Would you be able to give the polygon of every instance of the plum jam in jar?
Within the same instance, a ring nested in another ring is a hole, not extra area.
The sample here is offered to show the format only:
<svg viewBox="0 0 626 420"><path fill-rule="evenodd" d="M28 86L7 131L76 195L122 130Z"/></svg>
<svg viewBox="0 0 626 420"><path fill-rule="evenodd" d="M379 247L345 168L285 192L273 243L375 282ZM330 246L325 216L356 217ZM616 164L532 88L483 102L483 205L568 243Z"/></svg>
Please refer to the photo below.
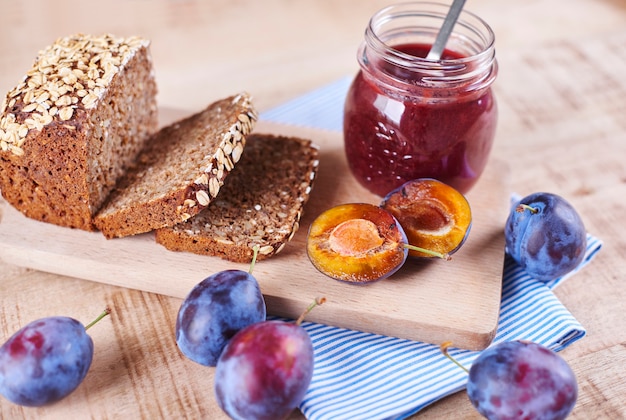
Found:
<svg viewBox="0 0 626 420"><path fill-rule="evenodd" d="M415 2L393 5L381 10L371 18L357 56L360 68L348 91L344 112L344 141L346 157L352 173L360 183L373 193L383 196L407 181L419 178L435 178L465 193L474 185L486 166L495 135L497 119L497 107L491 86L497 75L494 34L490 27L476 15L464 10L456 23L440 59L425 59L449 10L449 5L435 3Z"/></svg>

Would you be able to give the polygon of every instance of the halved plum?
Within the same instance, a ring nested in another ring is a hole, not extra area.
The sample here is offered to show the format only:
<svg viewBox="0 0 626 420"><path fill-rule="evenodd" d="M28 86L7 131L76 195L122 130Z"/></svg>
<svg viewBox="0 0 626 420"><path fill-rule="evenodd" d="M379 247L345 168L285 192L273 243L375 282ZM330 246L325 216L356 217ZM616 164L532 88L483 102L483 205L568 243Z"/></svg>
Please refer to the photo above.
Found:
<svg viewBox="0 0 626 420"><path fill-rule="evenodd" d="M307 253L312 264L322 273L337 280L355 283L367 283L386 278L396 272L404 263L408 255L406 235L397 220L387 211L375 205L362 203L350 203L336 206L327 210L318 216L310 226L307 238Z"/></svg>
<svg viewBox="0 0 626 420"><path fill-rule="evenodd" d="M407 182L388 194L381 203L381 207L391 213L398 221L404 230L410 245L428 250L450 255L457 251L467 239L471 228L472 220L471 208L465 196L452 187L438 180L427 178L422 178ZM421 252L412 248L409 252L410 256L432 258L434 254Z"/></svg>

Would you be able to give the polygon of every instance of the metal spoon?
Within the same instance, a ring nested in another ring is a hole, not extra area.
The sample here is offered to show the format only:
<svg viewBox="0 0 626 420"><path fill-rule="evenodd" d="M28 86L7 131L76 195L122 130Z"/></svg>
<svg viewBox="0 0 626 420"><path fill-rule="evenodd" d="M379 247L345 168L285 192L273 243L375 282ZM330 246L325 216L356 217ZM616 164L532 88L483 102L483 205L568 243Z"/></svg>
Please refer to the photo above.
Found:
<svg viewBox="0 0 626 420"><path fill-rule="evenodd" d="M445 48L448 39L463 7L466 0L454 0L445 18L441 28L426 58L426 59L435 61L440 60L442 54Z"/></svg>

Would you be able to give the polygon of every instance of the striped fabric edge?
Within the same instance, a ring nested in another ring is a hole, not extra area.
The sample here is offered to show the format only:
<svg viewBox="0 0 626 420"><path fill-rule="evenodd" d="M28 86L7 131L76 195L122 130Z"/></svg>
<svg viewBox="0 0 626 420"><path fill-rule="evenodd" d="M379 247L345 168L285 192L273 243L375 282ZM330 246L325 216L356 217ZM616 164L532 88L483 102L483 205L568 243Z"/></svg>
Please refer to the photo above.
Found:
<svg viewBox="0 0 626 420"><path fill-rule="evenodd" d="M310 127L334 131L342 131L343 127L343 105L345 101L345 96L353 78L347 76L334 82L300 96L272 109L260 113L260 120L271 121L290 125Z"/></svg>
<svg viewBox="0 0 626 420"><path fill-rule="evenodd" d="M311 336L315 353L315 371L311 385L300 408L305 417L310 420L343 419L402 419L416 413L436 401L464 389L467 378L466 374L442 355L437 345L354 331L318 324L305 322L303 326ZM560 351L585 335L586 331L554 295L548 285L531 278L511 259L507 258L503 272L503 296L498 329L493 344L504 341L523 339L535 341L556 351ZM468 368L480 353L451 347L448 352ZM583 261L576 271L588 264L598 252L603 243L589 234L587 251Z"/></svg>

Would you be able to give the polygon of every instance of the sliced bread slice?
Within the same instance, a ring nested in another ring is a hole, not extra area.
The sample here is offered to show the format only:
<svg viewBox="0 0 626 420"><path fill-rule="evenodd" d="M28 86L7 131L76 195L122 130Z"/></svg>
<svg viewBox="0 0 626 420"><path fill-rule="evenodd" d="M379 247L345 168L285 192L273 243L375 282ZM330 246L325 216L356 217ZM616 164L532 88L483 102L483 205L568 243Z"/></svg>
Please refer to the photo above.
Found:
<svg viewBox="0 0 626 420"><path fill-rule="evenodd" d="M184 223L156 230L156 241L169 250L190 252L198 254L216 256L235 262L251 262L255 245L259 247L258 260L262 260L280 252L298 229L304 205L308 200L319 163L318 148L310 140L298 138L265 134L252 134L248 136L246 148L240 161L226 181L219 194L206 209Z"/></svg>
<svg viewBox="0 0 626 420"><path fill-rule="evenodd" d="M224 181L241 157L246 141L245 137L252 129L257 118L257 114L248 95L243 93L214 102L202 111L159 130L150 140L137 159L134 166L127 171L95 217L95 225L107 238L122 237L141 233L183 222L202 210L216 197Z"/></svg>

